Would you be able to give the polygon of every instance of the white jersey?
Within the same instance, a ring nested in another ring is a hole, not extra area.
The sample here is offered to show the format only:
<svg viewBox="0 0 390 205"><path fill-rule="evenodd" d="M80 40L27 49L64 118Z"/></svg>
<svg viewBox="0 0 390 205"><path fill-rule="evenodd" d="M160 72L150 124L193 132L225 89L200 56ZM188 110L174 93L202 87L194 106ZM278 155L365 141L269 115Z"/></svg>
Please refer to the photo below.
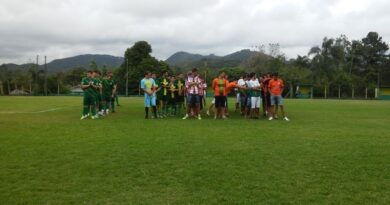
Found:
<svg viewBox="0 0 390 205"><path fill-rule="evenodd" d="M248 83L248 87L252 88L256 88L260 87L260 83L259 83L258 79L254 79L256 80L250 80Z"/></svg>
<svg viewBox="0 0 390 205"><path fill-rule="evenodd" d="M237 83L238 87L239 85L240 87L245 86L246 83L245 82L243 79L239 79Z"/></svg>

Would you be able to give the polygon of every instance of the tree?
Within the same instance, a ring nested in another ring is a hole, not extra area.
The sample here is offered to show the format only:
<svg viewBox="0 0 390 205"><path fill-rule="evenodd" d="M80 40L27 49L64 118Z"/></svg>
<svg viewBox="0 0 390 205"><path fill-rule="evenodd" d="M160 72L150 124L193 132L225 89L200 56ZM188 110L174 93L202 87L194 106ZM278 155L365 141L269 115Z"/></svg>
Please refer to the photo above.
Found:
<svg viewBox="0 0 390 205"><path fill-rule="evenodd" d="M155 58L150 55L152 49L150 45L145 41L139 41L125 51L124 56L126 60L125 61L117 72L118 90L123 93L126 89L127 67L128 65L129 74L128 72L129 80L129 92L133 94L138 93L139 85L140 80L142 79L146 70L159 74L165 71L172 73L171 69L170 69L168 64L163 61L159 61Z"/></svg>
<svg viewBox="0 0 390 205"><path fill-rule="evenodd" d="M284 67L280 69L280 74L281 76L289 86L290 91L291 95L293 91L292 89L294 85L296 85L310 83L310 78L311 72L308 68L293 66L284 66Z"/></svg>
<svg viewBox="0 0 390 205"><path fill-rule="evenodd" d="M66 84L71 85L73 87L80 84L81 80L82 77L86 75L85 74L86 70L84 68L80 67L77 67L70 70L66 73L65 78L64 80Z"/></svg>
<svg viewBox="0 0 390 205"><path fill-rule="evenodd" d="M94 61L96 60L92 60L90 63L90 69L96 71L94 70L98 70L98 67L96 62Z"/></svg>
<svg viewBox="0 0 390 205"><path fill-rule="evenodd" d="M238 67L234 68L224 68L220 70L224 72L228 75L229 80L235 79L239 79L243 72L244 71L240 68L236 68ZM218 76L217 75L216 73L214 77Z"/></svg>
<svg viewBox="0 0 390 205"><path fill-rule="evenodd" d="M56 73L57 87L57 95L58 95L64 91L64 89L62 89L66 87L65 85L64 87L65 74L62 72L58 72Z"/></svg>
<svg viewBox="0 0 390 205"><path fill-rule="evenodd" d="M378 88L380 86L381 76L380 76L385 64L388 59L388 57L386 54L389 48L388 44L382 41L382 39L377 32L369 32L366 37L362 39L363 49L363 55L364 59L363 62L366 66L366 70L367 69L373 68L377 73L377 84Z"/></svg>
<svg viewBox="0 0 390 205"><path fill-rule="evenodd" d="M0 91L2 95L10 93L8 92L10 91L6 92L7 91L3 88L5 87L7 82L8 82L8 70L6 65L1 65L0 68Z"/></svg>

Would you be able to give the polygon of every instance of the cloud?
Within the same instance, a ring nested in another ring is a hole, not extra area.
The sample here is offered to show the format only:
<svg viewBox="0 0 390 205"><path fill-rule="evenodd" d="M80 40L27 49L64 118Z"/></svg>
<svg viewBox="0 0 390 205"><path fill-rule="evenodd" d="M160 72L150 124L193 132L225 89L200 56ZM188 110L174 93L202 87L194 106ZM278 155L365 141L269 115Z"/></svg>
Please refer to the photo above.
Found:
<svg viewBox="0 0 390 205"><path fill-rule="evenodd" d="M146 40L153 46L153 55L161 59L165 59L175 52L182 50L195 53L224 55L237 50L247 48L256 45L272 43L278 43L289 58L298 55L306 55L311 46L320 45L324 37L337 37L341 34L345 34L351 39L361 39L370 31L377 31L385 40L390 40L390 29L387 25L390 19L390 2L383 0L248 0L241 1L231 0L200 0L196 1L188 0L134 0L130 1L122 0L60 0L56 1L46 0L25 1L19 0L3 0L0 6L0 64L10 62L23 63L35 58L37 54L53 59L88 53L101 53L122 56L125 49L129 47L138 40Z"/></svg>

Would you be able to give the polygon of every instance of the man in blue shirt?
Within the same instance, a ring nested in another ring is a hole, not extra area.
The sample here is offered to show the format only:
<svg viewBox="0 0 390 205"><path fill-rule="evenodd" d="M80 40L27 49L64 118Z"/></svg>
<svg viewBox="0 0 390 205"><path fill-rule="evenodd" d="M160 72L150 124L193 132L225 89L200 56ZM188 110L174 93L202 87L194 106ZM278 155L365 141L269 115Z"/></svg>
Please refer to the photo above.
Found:
<svg viewBox="0 0 390 205"><path fill-rule="evenodd" d="M156 104L156 92L157 86L154 80L154 79L151 78L151 72L147 71L145 74L145 77L141 80L140 85L141 89L144 91L144 95L145 113L145 119L148 119L149 108L152 107L153 109L153 114L155 119L157 119Z"/></svg>

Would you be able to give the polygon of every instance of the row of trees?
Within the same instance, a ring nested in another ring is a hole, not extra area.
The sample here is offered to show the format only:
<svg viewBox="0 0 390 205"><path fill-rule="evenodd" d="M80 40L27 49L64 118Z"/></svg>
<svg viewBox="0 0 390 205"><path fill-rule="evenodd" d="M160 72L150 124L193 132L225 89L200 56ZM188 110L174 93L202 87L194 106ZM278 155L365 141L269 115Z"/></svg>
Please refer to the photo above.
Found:
<svg viewBox="0 0 390 205"><path fill-rule="evenodd" d="M9 69L5 64L0 66L0 94L4 95L13 94L20 95L25 94L40 95L44 95L44 82L46 76L47 78L47 89L49 95L58 94L65 94L70 93L71 89L79 85L82 77L85 76L86 71L90 69L95 70L99 69L104 74L109 70L114 72L114 75L118 83L118 92L122 94L128 93L133 94L138 93L138 84L143 75L144 71L147 69L154 72L158 72L167 71L172 72L168 64L151 56L152 48L146 41L141 41L136 43L125 51L125 57L126 61L118 68L107 68L106 66L100 67L92 60L89 68L78 67L71 69L66 72L60 72L53 74L45 74L44 70L39 70L37 64L30 64L30 68L26 70L16 69ZM127 81L129 85L127 88L126 83Z"/></svg>
<svg viewBox="0 0 390 205"><path fill-rule="evenodd" d="M290 85L305 84L309 84L315 87L315 95L320 96L324 96L336 97L340 95L345 97L350 96L354 93L358 96L364 96L367 89L369 96L373 97L375 88L383 86L390 86L390 59L388 53L389 45L375 32L369 32L366 37L359 40L350 40L344 35L334 38L324 38L321 46L316 46L311 48L307 55L287 60L285 56L280 51L279 44L269 44L269 53L265 53L263 45L259 47L260 52L244 63L243 67L253 71L261 73L272 72L278 72Z"/></svg>
<svg viewBox="0 0 390 205"><path fill-rule="evenodd" d="M257 53L237 67L211 68L206 65L198 67L200 73L205 76L207 82L211 82L211 80L221 69L228 73L232 78L238 78L244 72L255 72L259 73L278 72L291 87L300 84L309 84L314 86L316 96L324 96L326 91L330 97L340 95L339 91L342 90L341 96L348 96L353 92L363 94L366 89L373 95L374 88L390 84L390 61L388 53L388 44L375 32L371 32L360 40L350 40L344 35L334 38L324 38L321 46L312 47L306 56L298 56L294 59L287 59L280 49L279 44L269 44L267 52L264 46L257 46ZM109 70L113 71L118 83L118 90L120 94L137 94L139 90L138 85L143 76L145 70L160 73L167 71L173 73L186 72L185 68L170 68L168 64L151 56L152 50L151 46L144 40L136 43L124 52L125 62L118 68L99 67L92 61L90 68L74 68L66 72L55 73L47 76L48 94L58 94L69 93L71 88L77 86L87 69L99 69L104 73ZM44 83L45 73L34 64L26 71L15 69L8 69L6 65L0 66L0 94L9 94L14 90L20 90L30 94L40 95L44 93Z"/></svg>
<svg viewBox="0 0 390 205"><path fill-rule="evenodd" d="M5 65L0 66L0 94L5 95L11 94L20 95L30 94L33 95L44 95L45 87L45 74L43 70L38 70L36 64L31 64L30 68L26 70L14 69L10 69ZM79 84L80 82L80 77L84 76L86 69L81 67L77 68L73 68L67 72L60 72L53 74L47 74L47 92L49 95L69 93L71 88Z"/></svg>

